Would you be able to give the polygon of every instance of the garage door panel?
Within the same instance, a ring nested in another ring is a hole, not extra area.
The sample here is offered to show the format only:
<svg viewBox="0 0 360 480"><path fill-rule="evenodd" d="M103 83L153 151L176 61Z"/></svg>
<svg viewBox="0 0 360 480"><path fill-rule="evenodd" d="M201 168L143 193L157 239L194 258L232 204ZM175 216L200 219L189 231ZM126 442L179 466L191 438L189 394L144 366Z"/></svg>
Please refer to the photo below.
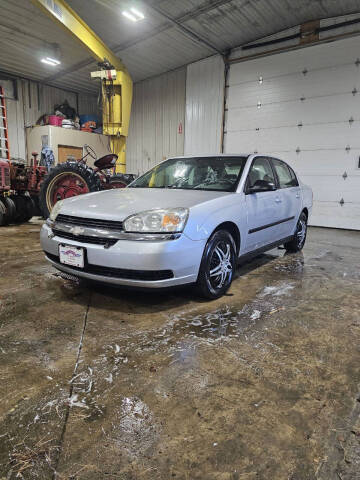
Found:
<svg viewBox="0 0 360 480"><path fill-rule="evenodd" d="M297 72L302 72L305 68L309 71L313 69L327 68L336 65L342 65L354 63L358 57L359 42L357 37L340 41L336 43L318 45L298 50L239 63L231 65L229 77L229 85L236 84L241 82L256 81L260 75L265 79L271 77L276 77L287 74Z"/></svg>
<svg viewBox="0 0 360 480"><path fill-rule="evenodd" d="M360 121L360 94L354 96L350 93L346 94L312 99L303 102L296 100L290 103L262 105L260 109L256 106L246 107L235 107L231 105L227 112L227 129L236 131L241 130L247 130L259 128L274 128L286 126L297 126L300 122L304 124L329 123L334 121L339 122L348 122L351 117L356 121Z"/></svg>
<svg viewBox="0 0 360 480"><path fill-rule="evenodd" d="M297 127L287 127L276 129L268 129L257 131L250 131L228 132L226 136L234 138L241 147L241 151L245 150L244 145L250 151L268 152L273 151L296 151L298 147L300 150L332 150L337 149L345 151L347 144L354 148L360 148L360 123L352 126L340 124L308 126L305 126L300 129ZM355 140L357 144L351 145Z"/></svg>
<svg viewBox="0 0 360 480"><path fill-rule="evenodd" d="M314 197L314 201L339 202L343 199L346 202L357 204L360 210L359 192L360 188L360 176L348 176L345 180L341 177L337 176L307 175L299 175L299 176L303 182L312 188ZM331 183L331 190L329 187L329 183Z"/></svg>
<svg viewBox="0 0 360 480"><path fill-rule="evenodd" d="M342 207L339 203L331 202L314 202L312 215L311 215L309 224L316 226L329 227L329 225L334 228L360 230L360 211L359 204L355 204L345 203Z"/></svg>
<svg viewBox="0 0 360 480"><path fill-rule="evenodd" d="M307 98L351 92L355 88L360 91L360 69L354 64L345 66L340 69L334 67L330 69L309 72L305 75L298 73L291 75L268 80L264 80L262 84L257 81L243 84L234 85L229 92L229 103L234 107L257 105L258 101L263 104L288 101L302 98L303 97Z"/></svg>
<svg viewBox="0 0 360 480"><path fill-rule="evenodd" d="M273 156L280 158L289 163L300 176L307 175L336 175L342 178L342 175L346 172L347 175L360 175L360 169L358 168L360 155L360 149L353 149L348 152L344 151L303 151L299 153L293 152L281 152L277 151L271 152Z"/></svg>

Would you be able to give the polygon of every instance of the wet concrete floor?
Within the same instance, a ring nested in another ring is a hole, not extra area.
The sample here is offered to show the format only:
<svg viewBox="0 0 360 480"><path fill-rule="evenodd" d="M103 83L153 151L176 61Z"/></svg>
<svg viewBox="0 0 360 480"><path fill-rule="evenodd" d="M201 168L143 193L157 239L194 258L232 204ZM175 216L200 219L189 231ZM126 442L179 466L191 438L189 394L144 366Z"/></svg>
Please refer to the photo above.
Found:
<svg viewBox="0 0 360 480"><path fill-rule="evenodd" d="M190 288L164 293L140 293L96 286L76 286L61 279L44 258L39 245L40 221L35 220L26 225L1 228L0 236L0 479L115 480L199 480L360 480L360 233L311 228L303 253L285 256L284 250L274 250L240 267L229 294L213 303L199 300Z"/></svg>

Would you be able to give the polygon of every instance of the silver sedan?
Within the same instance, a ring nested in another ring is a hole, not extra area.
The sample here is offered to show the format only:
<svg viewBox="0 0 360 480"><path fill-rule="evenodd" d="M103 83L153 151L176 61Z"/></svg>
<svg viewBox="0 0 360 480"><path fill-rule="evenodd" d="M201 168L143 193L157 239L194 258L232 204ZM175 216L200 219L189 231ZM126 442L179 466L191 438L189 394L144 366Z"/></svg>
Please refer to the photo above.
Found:
<svg viewBox="0 0 360 480"><path fill-rule="evenodd" d="M58 269L73 276L113 284L153 288L170 287L183 284L195 284L202 295L211 299L220 297L228 290L238 261L280 245L293 252L301 250L305 243L308 219L312 209L312 191L300 181L292 169L283 161L263 155L218 155L216 156L180 157L168 159L141 176L126 188L92 193L57 202L41 231L41 243L47 259Z"/></svg>

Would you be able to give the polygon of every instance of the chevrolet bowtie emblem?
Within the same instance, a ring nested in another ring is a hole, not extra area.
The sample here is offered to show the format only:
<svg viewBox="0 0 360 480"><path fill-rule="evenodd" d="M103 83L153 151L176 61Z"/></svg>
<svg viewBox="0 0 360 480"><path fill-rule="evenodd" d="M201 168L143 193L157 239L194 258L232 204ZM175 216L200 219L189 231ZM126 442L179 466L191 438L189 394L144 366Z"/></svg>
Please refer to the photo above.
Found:
<svg viewBox="0 0 360 480"><path fill-rule="evenodd" d="M77 226L70 228L70 232L75 235L78 236L84 233L84 228Z"/></svg>

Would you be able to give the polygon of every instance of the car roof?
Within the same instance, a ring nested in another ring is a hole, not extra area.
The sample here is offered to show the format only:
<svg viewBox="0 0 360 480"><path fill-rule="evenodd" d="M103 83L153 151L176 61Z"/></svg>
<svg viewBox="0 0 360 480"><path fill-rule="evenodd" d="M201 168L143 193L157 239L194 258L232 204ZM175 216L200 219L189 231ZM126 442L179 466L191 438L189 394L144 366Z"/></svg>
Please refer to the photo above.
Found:
<svg viewBox="0 0 360 480"><path fill-rule="evenodd" d="M248 157L253 154L247 153L225 154L221 153L217 154L198 154L184 155L172 156L167 159L187 158L199 158L218 157Z"/></svg>

